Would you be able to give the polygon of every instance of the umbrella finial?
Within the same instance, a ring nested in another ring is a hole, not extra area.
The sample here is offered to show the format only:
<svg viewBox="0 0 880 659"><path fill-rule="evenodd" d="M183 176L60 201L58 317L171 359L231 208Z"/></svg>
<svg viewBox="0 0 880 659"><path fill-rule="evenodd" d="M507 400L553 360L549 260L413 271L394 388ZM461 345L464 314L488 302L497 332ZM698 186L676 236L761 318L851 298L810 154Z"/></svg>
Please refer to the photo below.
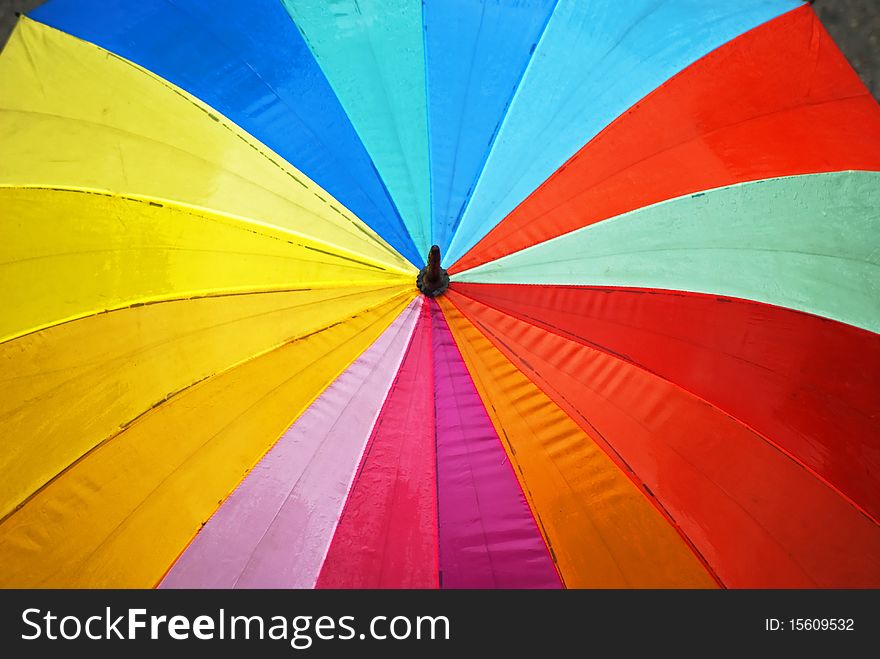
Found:
<svg viewBox="0 0 880 659"><path fill-rule="evenodd" d="M433 245L428 253L427 264L419 273L416 282L419 289L422 293L430 297L435 297L441 295L449 286L449 276L446 270L440 267L441 256L439 246Z"/></svg>

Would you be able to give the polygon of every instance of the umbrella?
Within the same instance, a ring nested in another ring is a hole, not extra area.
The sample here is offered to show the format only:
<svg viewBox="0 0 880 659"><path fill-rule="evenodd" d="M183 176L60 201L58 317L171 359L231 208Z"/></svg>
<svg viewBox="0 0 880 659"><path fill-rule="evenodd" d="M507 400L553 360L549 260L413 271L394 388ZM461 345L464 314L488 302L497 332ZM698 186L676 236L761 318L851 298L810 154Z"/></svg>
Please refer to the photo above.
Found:
<svg viewBox="0 0 880 659"><path fill-rule="evenodd" d="M668 588L877 587L880 583L880 110L807 5L797 0L253 0L53 0L20 20L0 59L0 365L0 585L7 587L99 587Z"/></svg>

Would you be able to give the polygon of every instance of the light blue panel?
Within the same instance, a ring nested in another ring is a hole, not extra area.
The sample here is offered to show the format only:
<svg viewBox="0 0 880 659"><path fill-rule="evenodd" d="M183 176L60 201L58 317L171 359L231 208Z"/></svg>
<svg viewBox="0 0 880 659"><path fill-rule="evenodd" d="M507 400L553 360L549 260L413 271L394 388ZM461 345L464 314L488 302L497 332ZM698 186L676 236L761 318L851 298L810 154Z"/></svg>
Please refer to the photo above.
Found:
<svg viewBox="0 0 880 659"><path fill-rule="evenodd" d="M421 0L281 0L296 23L376 165L420 253L426 256L430 247L430 192L424 55Z"/></svg>
<svg viewBox="0 0 880 659"><path fill-rule="evenodd" d="M625 110L694 61L741 34L803 4L798 0L560 0L549 22L516 93L444 261L450 264L458 259L566 161Z"/></svg>
<svg viewBox="0 0 880 659"><path fill-rule="evenodd" d="M501 123L503 116L555 5L558 0L431 0L424 3L424 14L430 148L433 241L445 251L490 150L490 145Z"/></svg>

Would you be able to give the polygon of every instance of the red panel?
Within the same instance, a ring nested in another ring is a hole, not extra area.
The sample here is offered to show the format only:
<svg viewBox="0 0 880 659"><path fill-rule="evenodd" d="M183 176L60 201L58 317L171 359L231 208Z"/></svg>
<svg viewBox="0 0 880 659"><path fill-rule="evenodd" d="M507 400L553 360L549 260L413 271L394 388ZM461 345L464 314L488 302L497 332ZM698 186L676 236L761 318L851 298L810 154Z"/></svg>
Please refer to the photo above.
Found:
<svg viewBox="0 0 880 659"><path fill-rule="evenodd" d="M435 444L431 322L429 308L423 299L421 314L408 349L373 431L317 582L317 588L435 588L439 587Z"/></svg>
<svg viewBox="0 0 880 659"><path fill-rule="evenodd" d="M855 502L876 520L880 520L880 336L862 329L796 311L749 301L690 293L639 289L473 284L454 284L455 290L493 308L638 365L682 387L727 412L766 437Z"/></svg>
<svg viewBox="0 0 880 659"><path fill-rule="evenodd" d="M592 436L602 441L609 454L636 474L728 587L880 587L880 527L832 488L743 424L687 391L628 362L490 308L451 290L446 295L493 343Z"/></svg>
<svg viewBox="0 0 880 659"><path fill-rule="evenodd" d="M448 270L453 274L562 234L641 207L694 192L752 180L782 176L844 170L880 170L880 109L808 6L787 13L743 35L702 58L643 99L587 144L504 220Z"/></svg>

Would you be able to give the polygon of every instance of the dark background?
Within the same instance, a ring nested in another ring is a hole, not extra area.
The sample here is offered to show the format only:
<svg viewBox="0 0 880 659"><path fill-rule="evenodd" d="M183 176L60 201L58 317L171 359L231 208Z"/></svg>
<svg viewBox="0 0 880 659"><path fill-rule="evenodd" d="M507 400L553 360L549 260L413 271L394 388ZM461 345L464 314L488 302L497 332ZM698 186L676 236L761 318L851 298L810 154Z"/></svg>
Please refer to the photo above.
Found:
<svg viewBox="0 0 880 659"><path fill-rule="evenodd" d="M814 7L825 25L853 66L876 98L880 99L880 0L816 0ZM16 20L14 12L26 12L43 3L44 0L0 0L0 46L4 44Z"/></svg>
<svg viewBox="0 0 880 659"><path fill-rule="evenodd" d="M434 657L584 657L631 656L647 659L662 657L870 657L865 648L876 647L880 632L877 622L880 590L598 590L487 590L289 590L66 590L0 591L0 644L7 657L67 657L112 658L159 657L163 659L230 656L292 659L320 657L399 657L426 659ZM221 607L227 615L261 616L268 621L274 616L354 616L353 628L367 634L372 616L445 616L449 619L450 640L317 640L304 652L294 651L286 641L202 640L171 641L164 633L157 641L148 640L142 629L137 641L45 640L24 641L20 636L35 633L22 622L22 611L32 607L59 617L75 614L82 619L104 613L109 606L112 619L134 608L146 608L146 615L187 615L191 621L200 614L218 618ZM790 618L853 620L851 631L792 631ZM777 631L766 631L766 618L776 618L787 626Z"/></svg>

